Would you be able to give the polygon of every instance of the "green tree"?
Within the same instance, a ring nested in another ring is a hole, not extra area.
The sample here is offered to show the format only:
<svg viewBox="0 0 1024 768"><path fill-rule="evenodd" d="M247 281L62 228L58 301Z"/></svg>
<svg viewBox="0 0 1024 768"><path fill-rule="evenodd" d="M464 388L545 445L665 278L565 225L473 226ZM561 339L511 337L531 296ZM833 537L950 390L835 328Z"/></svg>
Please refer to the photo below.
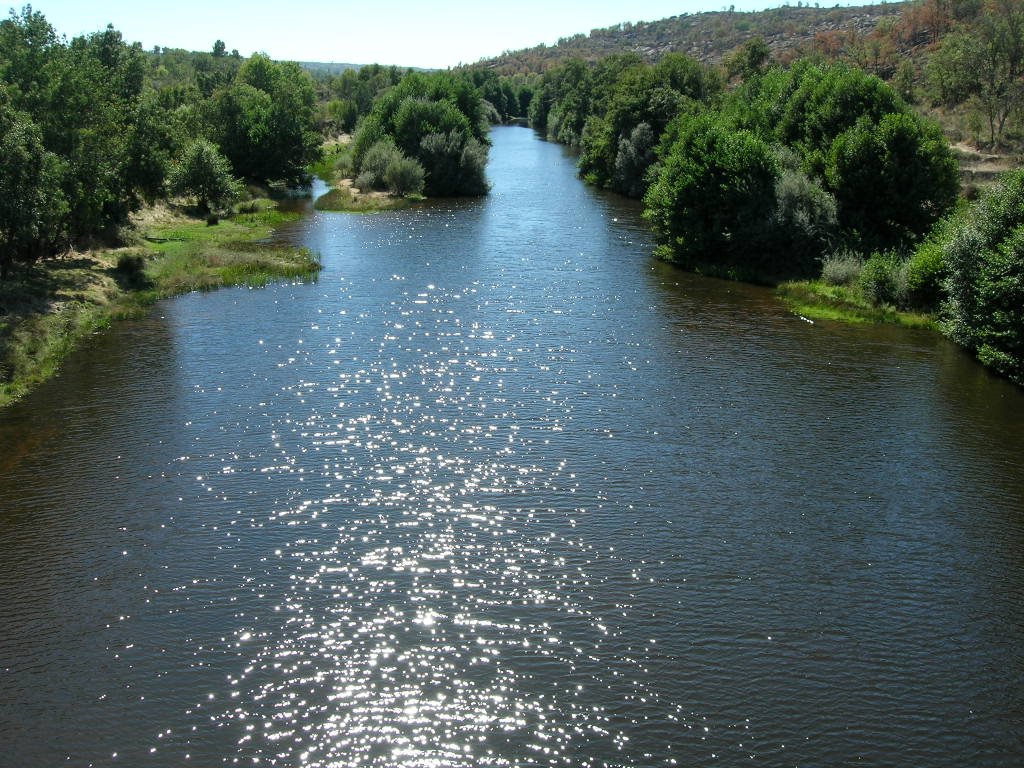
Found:
<svg viewBox="0 0 1024 768"><path fill-rule="evenodd" d="M13 260L29 260L48 255L60 245L63 235L60 225L67 212L67 204L60 190L60 160L43 147L42 132L26 113L17 111L10 106L6 92L0 87L0 279L5 279Z"/></svg>
<svg viewBox="0 0 1024 768"><path fill-rule="evenodd" d="M715 114L706 114L680 124L671 143L663 147L660 170L645 197L645 217L649 220L662 243L660 250L662 255L689 268L712 264L724 269L749 266L763 244L767 217L774 208L774 191L779 172L777 161L769 145L748 131L737 131Z"/></svg>
<svg viewBox="0 0 1024 768"><path fill-rule="evenodd" d="M438 133L429 134L422 139L418 156L427 173L425 191L430 196L453 196L464 195L473 196L486 194L489 188L486 180L485 169L487 158L487 147L472 137L468 137L455 130L446 134Z"/></svg>
<svg viewBox="0 0 1024 768"><path fill-rule="evenodd" d="M945 332L955 341L973 352L982 363L1024 387L1024 170L1009 172L963 216L955 218L945 230L941 246L948 276L945 287L947 298L943 308Z"/></svg>
<svg viewBox="0 0 1024 768"><path fill-rule="evenodd" d="M971 26L949 34L929 62L927 74L936 98L951 107L966 102L972 103L987 123L990 145L994 145L1001 139L1007 120L1024 102L1024 85L1020 82L1024 72L1024 12L1019 3L998 3L998 8L985 13Z"/></svg>
<svg viewBox="0 0 1024 768"><path fill-rule="evenodd" d="M47 99L48 76L50 71L48 65L55 52L61 48L56 32L41 13L32 10L31 6L25 5L19 13L11 10L8 18L0 22L0 79L7 84L8 94L14 107L36 116L42 112Z"/></svg>
<svg viewBox="0 0 1024 768"><path fill-rule="evenodd" d="M864 250L885 249L910 245L954 205L959 191L959 173L958 166L939 128L907 112L885 114L876 124L864 117L832 143L826 163L825 178L839 205L840 220L843 226Z"/></svg>
<svg viewBox="0 0 1024 768"><path fill-rule="evenodd" d="M444 73L430 76L414 73L405 76L395 87L385 92L375 101L372 111L360 123L353 141L353 160L362 172L370 151L383 140L391 140L403 155L418 162L425 171L425 193L432 196L475 195L486 194L488 187L484 171L487 159L486 125L480 97L469 80Z"/></svg>
<svg viewBox="0 0 1024 768"><path fill-rule="evenodd" d="M293 63L277 64L259 53L249 59L240 69L232 86L219 90L211 106L212 135L238 174L260 181L282 180L288 183L304 179L306 167L319 156L320 136L316 129L316 111L315 92L310 75Z"/></svg>
<svg viewBox="0 0 1024 768"><path fill-rule="evenodd" d="M740 77L744 81L762 73L771 59L771 52L763 37L757 36L747 41L725 57L723 62L728 78Z"/></svg>
<svg viewBox="0 0 1024 768"><path fill-rule="evenodd" d="M230 163L214 144L205 139L196 139L186 147L180 160L170 174L170 186L177 194L195 196L200 210L205 213L226 206L240 195L242 187L240 182L233 177Z"/></svg>
<svg viewBox="0 0 1024 768"><path fill-rule="evenodd" d="M423 193L425 185L425 170L419 162L412 158L400 157L391 161L385 170L385 184L391 193L403 196L416 195Z"/></svg>

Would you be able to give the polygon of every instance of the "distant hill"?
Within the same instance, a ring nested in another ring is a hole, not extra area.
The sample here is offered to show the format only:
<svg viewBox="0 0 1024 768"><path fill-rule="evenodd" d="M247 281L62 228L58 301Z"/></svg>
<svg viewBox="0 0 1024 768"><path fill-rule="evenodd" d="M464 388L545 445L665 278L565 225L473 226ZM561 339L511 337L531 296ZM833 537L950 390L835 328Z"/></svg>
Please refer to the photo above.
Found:
<svg viewBox="0 0 1024 768"><path fill-rule="evenodd" d="M297 62L300 66L313 74L332 75L336 75L351 69L357 70L364 66L359 64L343 63L307 62Z"/></svg>
<svg viewBox="0 0 1024 768"><path fill-rule="evenodd" d="M757 12L722 11L680 15L656 21L621 24L561 39L553 46L541 45L517 51L507 51L496 57L482 60L473 66L492 69L501 74L540 72L572 57L593 61L613 53L636 52L652 63L670 51L684 53L707 63L717 63L726 54L753 37L760 36L765 40L776 59L782 61L812 49L820 42L841 38L867 38L882 24L894 24L901 16L907 3L884 3L866 6L825 8L788 6Z"/></svg>
<svg viewBox="0 0 1024 768"><path fill-rule="evenodd" d="M302 67L314 75L337 75L342 73L347 70L358 70L368 65L362 64L326 62L296 62ZM399 67L403 72L409 70L423 72L430 72L435 70L425 68L411 67Z"/></svg>

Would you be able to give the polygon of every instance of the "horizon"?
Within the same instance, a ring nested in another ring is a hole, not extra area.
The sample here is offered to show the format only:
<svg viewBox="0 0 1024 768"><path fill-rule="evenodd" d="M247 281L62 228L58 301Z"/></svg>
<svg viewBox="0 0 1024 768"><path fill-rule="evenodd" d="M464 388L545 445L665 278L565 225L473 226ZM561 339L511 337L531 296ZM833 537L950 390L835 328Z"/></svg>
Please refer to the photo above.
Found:
<svg viewBox="0 0 1024 768"><path fill-rule="evenodd" d="M217 40L246 57L261 51L276 60L364 65L375 63L426 69L445 69L498 56L504 52L555 44L560 39L627 22L654 21L678 15L733 10L741 13L789 6L793 3L748 0L714 7L700 0L641 0L625 9L612 0L571 0L554 8L535 0L525 0L513 6L481 9L479 4L456 0L430 6L408 0L396 0L385 7L311 0L303 5L303 12L282 15L266 0L232 1L213 4L184 0L171 7L154 7L116 0L83 5L77 0L55 0L32 5L33 10L42 13L59 35L71 38L104 30L109 23L130 43L139 42L145 50L162 48L209 51ZM821 4L824 8L873 4L846 2Z"/></svg>

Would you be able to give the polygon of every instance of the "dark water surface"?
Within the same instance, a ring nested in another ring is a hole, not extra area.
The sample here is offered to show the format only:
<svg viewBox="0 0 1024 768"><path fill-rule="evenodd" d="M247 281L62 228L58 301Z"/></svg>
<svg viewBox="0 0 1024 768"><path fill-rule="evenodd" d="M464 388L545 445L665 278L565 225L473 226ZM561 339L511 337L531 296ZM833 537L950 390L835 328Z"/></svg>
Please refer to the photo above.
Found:
<svg viewBox="0 0 1024 768"><path fill-rule="evenodd" d="M319 282L189 296L162 304L149 319L104 332L68 362L61 376L0 416L0 766L593 766L726 765L1017 766L1024 759L1024 393L990 376L945 341L927 333L803 322L761 289L688 276L653 262L637 208L581 185L569 157L524 129L496 129L489 198L376 216L312 215L286 235L322 252L325 268Z"/></svg>

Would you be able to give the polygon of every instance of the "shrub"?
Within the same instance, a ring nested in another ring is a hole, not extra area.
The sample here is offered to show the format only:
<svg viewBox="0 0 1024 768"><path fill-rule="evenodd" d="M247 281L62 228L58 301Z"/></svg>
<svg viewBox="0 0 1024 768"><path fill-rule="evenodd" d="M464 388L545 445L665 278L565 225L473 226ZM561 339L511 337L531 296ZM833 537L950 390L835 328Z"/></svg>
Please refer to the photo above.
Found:
<svg viewBox="0 0 1024 768"><path fill-rule="evenodd" d="M150 283L145 274L146 261L144 254L129 252L119 254L115 269L117 281L124 287L144 287Z"/></svg>
<svg viewBox="0 0 1024 768"><path fill-rule="evenodd" d="M391 160L384 174L386 186L391 193L403 196L422 193L425 181L425 172L421 164L414 159L402 157Z"/></svg>
<svg viewBox="0 0 1024 768"><path fill-rule="evenodd" d="M822 280L831 285L842 285L851 286L857 283L864 266L864 260L860 255L852 251L844 249L826 256L822 263Z"/></svg>
<svg viewBox="0 0 1024 768"><path fill-rule="evenodd" d="M907 264L906 283L908 305L920 309L936 309L942 301L942 288L946 275L945 261L941 244L930 239L920 245L911 256Z"/></svg>
<svg viewBox="0 0 1024 768"><path fill-rule="evenodd" d="M944 287L947 298L943 305L946 333L955 341L973 351L982 362L1024 387L1024 170L1017 170L1004 175L998 184L982 196L966 215L948 225L942 240L942 253L947 271Z"/></svg>
<svg viewBox="0 0 1024 768"><path fill-rule="evenodd" d="M910 113L892 113L884 116L876 124L863 118L835 139L826 156L825 179L838 200L841 225L850 235L859 239L862 246L885 249L909 245L926 232L955 204L959 188L958 167L939 128Z"/></svg>
<svg viewBox="0 0 1024 768"><path fill-rule="evenodd" d="M404 155L390 138L385 138L376 142L365 154L360 164L360 174L359 179L364 182L370 182L365 187L361 184L357 184L363 191L370 188L377 189L384 189L386 185L385 176L388 168L392 163L402 159Z"/></svg>
<svg viewBox="0 0 1024 768"><path fill-rule="evenodd" d="M612 181L614 189L629 197L638 198L642 197L647 188L646 173L656 159L655 150L657 139L650 125L642 122L631 131L629 138L623 138L619 140Z"/></svg>
<svg viewBox="0 0 1024 768"><path fill-rule="evenodd" d="M775 207L772 215L770 236L766 245L773 257L766 264L770 272L783 276L801 276L814 274L823 253L831 246L838 227L836 199L816 181L797 170L785 170L777 180L775 186Z"/></svg>
<svg viewBox="0 0 1024 768"><path fill-rule="evenodd" d="M907 287L907 260L895 251L874 252L863 266L858 279L858 285L864 298L875 305L889 304L902 307L906 305Z"/></svg>
<svg viewBox="0 0 1024 768"><path fill-rule="evenodd" d="M375 188L376 178L374 174L367 172L365 172L358 175L354 181L354 186L361 191L369 191Z"/></svg>
<svg viewBox="0 0 1024 768"><path fill-rule="evenodd" d="M748 131L737 131L716 115L708 114L678 122L671 126L661 150L661 166L645 197L645 215L666 247L661 250L685 267L714 264L749 267L748 261L763 256L762 247L767 220L774 208L774 191L779 172L777 160L767 144Z"/></svg>
<svg viewBox="0 0 1024 768"><path fill-rule="evenodd" d="M145 265L145 258L142 254L134 253L127 253L119 255L116 266L116 271L124 275L139 275L144 271Z"/></svg>
<svg viewBox="0 0 1024 768"><path fill-rule="evenodd" d="M445 134L433 133L423 137L419 155L427 174L425 187L428 194L433 196L478 195L486 193L488 186L485 175L487 148L475 139L467 138L455 130Z"/></svg>

